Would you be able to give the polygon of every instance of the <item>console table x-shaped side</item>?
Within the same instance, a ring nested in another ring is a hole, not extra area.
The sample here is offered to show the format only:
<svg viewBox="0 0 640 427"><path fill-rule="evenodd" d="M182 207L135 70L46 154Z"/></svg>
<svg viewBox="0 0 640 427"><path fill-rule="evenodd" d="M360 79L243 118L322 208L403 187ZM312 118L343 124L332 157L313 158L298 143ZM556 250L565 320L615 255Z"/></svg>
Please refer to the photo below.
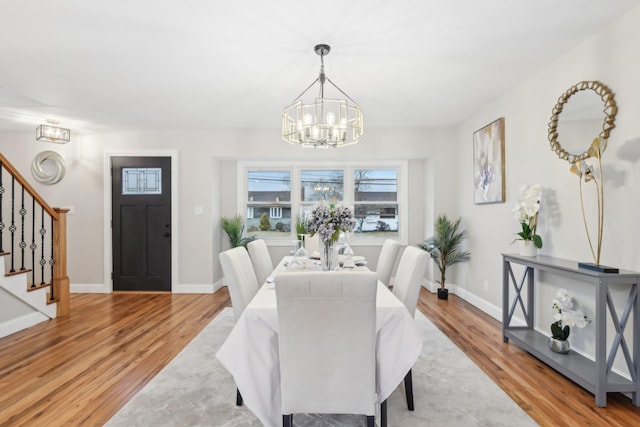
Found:
<svg viewBox="0 0 640 427"><path fill-rule="evenodd" d="M639 359L640 355L640 299L638 292L640 273L622 270L618 273L602 273L578 267L576 262L546 256L526 257L513 254L503 254L503 302L502 306L503 326L503 338L505 342L511 341L594 394L596 406L606 407L606 392L630 392L634 406L640 406L640 383L637 378L640 373ZM548 337L534 330L534 292L536 271L542 271L570 278L595 287L595 362L571 350L568 355L553 353L547 346ZM626 285L629 289L624 307L619 317L610 292L611 285ZM612 371L613 363L619 350L622 351L631 379L626 378ZM608 350L606 345L607 311L616 333ZM522 311L526 326L512 326L511 322L518 306ZM623 333L630 324L634 332L631 346ZM516 279L512 264L523 265L524 269L520 278ZM510 300L510 288L513 288L513 298Z"/></svg>

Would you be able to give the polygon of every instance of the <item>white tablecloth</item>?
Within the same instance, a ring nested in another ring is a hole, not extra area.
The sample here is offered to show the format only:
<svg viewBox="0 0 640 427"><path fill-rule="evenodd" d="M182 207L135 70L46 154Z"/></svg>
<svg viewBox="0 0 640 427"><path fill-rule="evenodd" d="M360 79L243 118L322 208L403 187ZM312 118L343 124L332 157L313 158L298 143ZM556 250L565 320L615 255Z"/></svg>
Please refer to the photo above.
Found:
<svg viewBox="0 0 640 427"><path fill-rule="evenodd" d="M278 342L278 324L275 292L273 283L265 283L246 308L228 337L216 355L223 365L232 375L246 405L265 426L281 426L282 422L280 406L280 382ZM376 321L377 342L376 346L377 356L378 404L386 399L395 389L418 358L422 348L422 334L404 305L382 283L378 281ZM273 272L276 282L278 274L286 274L284 263L291 259L287 256ZM317 269L309 260L305 260L307 268Z"/></svg>

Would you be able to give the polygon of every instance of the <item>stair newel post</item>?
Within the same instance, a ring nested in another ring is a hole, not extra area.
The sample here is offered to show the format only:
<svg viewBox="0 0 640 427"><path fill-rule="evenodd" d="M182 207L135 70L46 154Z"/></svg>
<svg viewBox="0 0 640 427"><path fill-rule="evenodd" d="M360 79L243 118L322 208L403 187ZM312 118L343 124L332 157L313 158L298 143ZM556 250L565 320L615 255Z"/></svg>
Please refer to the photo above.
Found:
<svg viewBox="0 0 640 427"><path fill-rule="evenodd" d="M57 316L64 316L69 314L70 308L69 302L70 286L70 281L67 275L67 214L70 209L60 208L53 208L58 216L57 220L53 219L53 260L52 293L58 299L57 306Z"/></svg>

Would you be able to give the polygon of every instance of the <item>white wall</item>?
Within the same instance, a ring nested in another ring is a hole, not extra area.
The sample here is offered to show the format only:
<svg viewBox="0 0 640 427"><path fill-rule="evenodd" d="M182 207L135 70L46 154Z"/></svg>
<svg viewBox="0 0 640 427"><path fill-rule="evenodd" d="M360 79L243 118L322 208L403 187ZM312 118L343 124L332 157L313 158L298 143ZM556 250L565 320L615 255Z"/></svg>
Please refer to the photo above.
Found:
<svg viewBox="0 0 640 427"><path fill-rule="evenodd" d="M409 160L409 244L421 242L432 227L434 212L440 212L439 203L451 209L456 200L450 197L458 178L450 170L457 165L453 132L422 129L368 129L366 137L359 145L335 150L314 150L291 146L280 139L279 130L220 129L208 131L163 131L127 130L115 132L73 133L70 144L58 145L35 141L34 132L0 133L0 149L25 176L30 180L30 163L35 155L42 150L53 150L62 154L67 163L67 174L60 183L50 186L31 181L38 192L54 206L73 206L76 214L68 216L68 272L73 289L99 288L104 282L104 230L105 222L103 195L103 175L106 153L119 153L174 149L178 151L179 252L178 259L179 285L200 286L203 291L212 290L212 285L222 277L217 258L219 251L226 248L219 224L220 215L236 214L237 161L260 160L311 160L329 163L333 160ZM378 248L363 248L363 254L372 259L378 256ZM194 207L204 207L204 216L194 216Z"/></svg>
<svg viewBox="0 0 640 427"><path fill-rule="evenodd" d="M459 169L458 204L471 233L470 246L474 259L463 272L464 278L459 277L458 284L466 291L487 301L495 307L501 305L501 253L518 251L511 243L520 227L511 212L520 185L539 183L544 187L539 231L545 244L540 253L560 258L592 262L581 215L577 177L569 172L569 163L559 159L550 148L547 137L547 128L552 108L560 95L572 85L584 80L596 80L608 86L614 93L619 111L609 141L609 146L603 157L605 186L605 225L601 264L640 272L640 101L640 58L637 54L637 42L640 38L640 6L594 37L560 58L503 97L466 120L457 129L458 154L464 166ZM505 119L506 192L507 203L475 206L472 199L472 132L503 115ZM544 275L540 279L537 307L538 328L547 333L552 319L551 300L560 285L568 288L592 319L594 315L594 288ZM572 347L593 355L595 327L592 323L584 330L572 330ZM622 300L623 295L622 290L614 292L614 299ZM592 141L586 140L585 147Z"/></svg>

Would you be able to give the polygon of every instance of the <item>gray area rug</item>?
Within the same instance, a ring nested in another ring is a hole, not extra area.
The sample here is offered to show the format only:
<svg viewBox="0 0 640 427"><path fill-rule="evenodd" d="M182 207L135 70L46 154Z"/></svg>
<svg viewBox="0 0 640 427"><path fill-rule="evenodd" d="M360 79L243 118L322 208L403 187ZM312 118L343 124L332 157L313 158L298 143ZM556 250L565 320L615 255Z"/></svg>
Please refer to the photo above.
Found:
<svg viewBox="0 0 640 427"><path fill-rule="evenodd" d="M235 406L235 385L231 376L218 361L215 355L234 324L232 309L227 307L155 377L106 424L110 427L127 426L257 426L261 425L246 406ZM441 332L417 310L416 320L424 335L423 351L413 369L415 411L407 411L403 385L399 386L388 400L388 426L536 426L535 422ZM294 414L294 425L299 426L356 426L365 425L363 417L343 416L315 416Z"/></svg>

